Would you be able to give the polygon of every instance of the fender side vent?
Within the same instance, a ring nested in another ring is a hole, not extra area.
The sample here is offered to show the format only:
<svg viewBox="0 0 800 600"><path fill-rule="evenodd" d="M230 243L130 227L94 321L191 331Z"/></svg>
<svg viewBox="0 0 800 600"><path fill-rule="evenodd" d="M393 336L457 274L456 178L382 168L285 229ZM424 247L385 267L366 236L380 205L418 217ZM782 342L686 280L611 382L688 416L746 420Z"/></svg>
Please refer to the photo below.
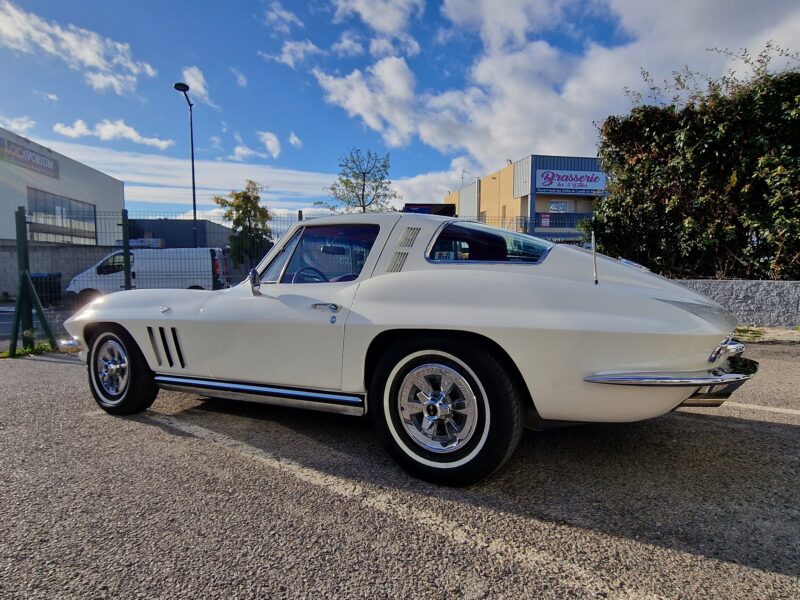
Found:
<svg viewBox="0 0 800 600"><path fill-rule="evenodd" d="M166 359L169 367L173 367L174 363L170 350L165 331L164 327L158 327Z"/></svg>
<svg viewBox="0 0 800 600"><path fill-rule="evenodd" d="M405 263L408 256L408 252L403 252L395 251L392 255L386 268L385 272L400 272L403 268Z"/></svg>
<svg viewBox="0 0 800 600"><path fill-rule="evenodd" d="M421 229L420 227L407 227L404 232L399 239L397 245L399 247L405 247L409 248L413 246Z"/></svg>
<svg viewBox="0 0 800 600"><path fill-rule="evenodd" d="M172 337L179 364L181 368L185 368L185 363L182 352L181 346L178 338L178 334L176 328L172 327L171 329Z"/></svg>
<svg viewBox="0 0 800 600"><path fill-rule="evenodd" d="M161 356L154 334L152 327L147 327L147 331L151 346L156 359L157 365L160 366L162 365L162 361Z"/></svg>

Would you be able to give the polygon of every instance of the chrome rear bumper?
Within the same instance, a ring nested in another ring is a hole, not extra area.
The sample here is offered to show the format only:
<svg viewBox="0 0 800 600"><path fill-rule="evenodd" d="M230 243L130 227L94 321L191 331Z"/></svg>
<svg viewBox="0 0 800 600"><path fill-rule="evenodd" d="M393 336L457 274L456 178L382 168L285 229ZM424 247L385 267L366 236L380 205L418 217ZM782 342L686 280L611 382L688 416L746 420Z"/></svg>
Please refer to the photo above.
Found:
<svg viewBox="0 0 800 600"><path fill-rule="evenodd" d="M758 368L758 362L740 357L745 345L731 340L726 340L708 359L713 363L721 357L726 359L723 366L701 371L685 372L623 372L598 374L585 377L584 382L630 386L661 387L679 387L698 388L681 406L719 406L737 389L755 374Z"/></svg>

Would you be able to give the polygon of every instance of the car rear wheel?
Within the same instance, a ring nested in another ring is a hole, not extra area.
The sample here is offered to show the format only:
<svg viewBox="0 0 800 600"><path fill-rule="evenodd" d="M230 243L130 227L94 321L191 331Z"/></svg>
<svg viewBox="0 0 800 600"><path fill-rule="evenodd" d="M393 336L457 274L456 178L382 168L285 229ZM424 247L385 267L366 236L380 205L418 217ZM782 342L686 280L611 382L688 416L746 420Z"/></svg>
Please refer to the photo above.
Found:
<svg viewBox="0 0 800 600"><path fill-rule="evenodd" d="M120 326L107 326L93 335L90 344L88 360L88 372L90 388L98 405L110 414L123 415L138 413L150 407L157 396L158 388L154 381L154 376L133 338Z"/></svg>
<svg viewBox="0 0 800 600"><path fill-rule="evenodd" d="M379 360L370 391L370 406L378 432L391 455L411 474L431 482L448 485L469 485L491 475L506 462L518 445L523 429L523 409L513 381L504 367L484 347L435 338L406 342L393 347Z"/></svg>

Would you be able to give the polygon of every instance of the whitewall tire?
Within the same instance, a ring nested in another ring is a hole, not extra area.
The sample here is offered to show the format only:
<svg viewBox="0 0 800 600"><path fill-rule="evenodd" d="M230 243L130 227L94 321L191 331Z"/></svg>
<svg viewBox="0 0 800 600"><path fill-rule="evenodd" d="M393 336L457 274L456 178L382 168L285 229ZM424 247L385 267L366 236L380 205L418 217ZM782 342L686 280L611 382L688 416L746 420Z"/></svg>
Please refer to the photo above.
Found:
<svg viewBox="0 0 800 600"><path fill-rule="evenodd" d="M379 362L371 385L369 401L378 432L392 456L409 472L428 481L450 485L467 485L489 476L506 462L518 444L523 428L523 410L513 382L506 369L488 351L478 344L459 344L446 338L430 337L396 345L386 352Z"/></svg>
<svg viewBox="0 0 800 600"><path fill-rule="evenodd" d="M89 353L87 363L90 388L98 405L109 413L119 415L133 414L145 410L151 406L159 391L154 381L154 376L139 348L133 339L122 327L115 325L107 325L94 332L89 343Z"/></svg>

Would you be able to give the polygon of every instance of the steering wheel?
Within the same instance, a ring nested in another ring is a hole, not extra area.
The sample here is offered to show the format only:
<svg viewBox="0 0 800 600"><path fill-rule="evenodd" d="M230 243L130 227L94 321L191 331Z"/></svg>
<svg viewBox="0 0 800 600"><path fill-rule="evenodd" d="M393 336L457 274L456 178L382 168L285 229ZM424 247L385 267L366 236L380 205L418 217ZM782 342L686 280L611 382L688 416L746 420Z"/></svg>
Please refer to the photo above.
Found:
<svg viewBox="0 0 800 600"><path fill-rule="evenodd" d="M329 279L319 270L314 267L310 266L304 266L297 270L293 275L291 283L296 283L299 275L305 271L310 271L319 278L323 282L329 282Z"/></svg>

